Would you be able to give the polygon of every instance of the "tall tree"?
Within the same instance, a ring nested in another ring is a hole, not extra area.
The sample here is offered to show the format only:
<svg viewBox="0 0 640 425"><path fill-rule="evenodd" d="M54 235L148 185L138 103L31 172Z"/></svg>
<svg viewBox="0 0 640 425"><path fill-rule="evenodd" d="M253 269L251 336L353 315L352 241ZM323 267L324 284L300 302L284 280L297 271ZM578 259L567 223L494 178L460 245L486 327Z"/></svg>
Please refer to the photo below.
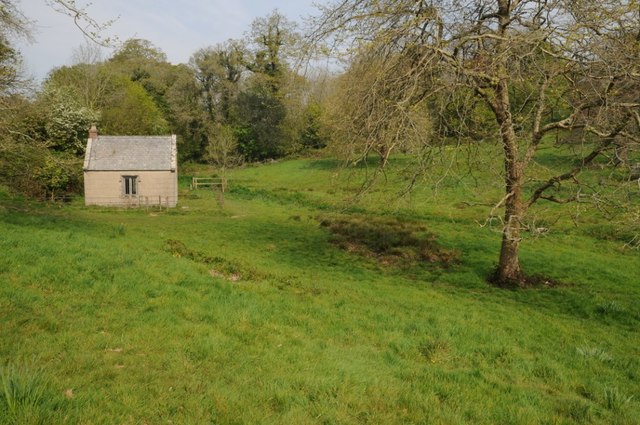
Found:
<svg viewBox="0 0 640 425"><path fill-rule="evenodd" d="M561 0L343 0L323 8L310 41L326 40L387 64L377 76L388 91L374 94L386 96L389 114L402 114L405 109L447 91L456 95L466 90L485 103L497 128L497 139L503 150L504 197L499 203L504 209L501 253L493 282L503 285L527 285L527 279L520 266L519 251L523 221L530 208L541 200L561 203L570 202L575 196L562 198L550 192L561 183L578 182L577 175L602 155L620 146L638 143L640 119L637 97L640 74L639 50L640 30L638 4L633 0L605 0L597 2ZM527 172L547 134L558 129L579 130L589 137L584 140L589 149L566 172L552 177L541 184L527 186ZM515 93L518 86L527 86L528 107L516 107ZM558 99L558 89L566 106L562 114L552 113Z"/></svg>
<svg viewBox="0 0 640 425"><path fill-rule="evenodd" d="M169 107L164 96L172 78L173 66L167 62L166 54L159 48L153 45L150 41L143 39L130 39L125 41L109 60L107 69L126 76L132 81L141 85L145 90L154 100L157 106L168 120Z"/></svg>
<svg viewBox="0 0 640 425"><path fill-rule="evenodd" d="M195 77L193 69L185 65L177 65L174 70L174 78L167 90L165 98L170 109L169 119L172 129L178 136L178 152L181 161L188 160L202 160L207 145L208 123L208 118L201 106L201 90Z"/></svg>
<svg viewBox="0 0 640 425"><path fill-rule="evenodd" d="M275 10L267 17L255 19L248 37L248 43L252 58L246 62L251 74L246 79L244 88L239 95L237 104L238 140L239 149L248 160L262 160L280 157L286 153L291 142L287 137L290 133L283 128L287 123L287 105L285 99L289 94L287 85L296 79L290 69L289 61L297 36L295 25Z"/></svg>
<svg viewBox="0 0 640 425"><path fill-rule="evenodd" d="M249 69L255 73L262 74L269 77L269 81L275 93L278 91L284 78L289 71L290 67L288 63L293 49L299 37L296 31L296 25L292 22L286 19L286 17L275 10L268 16L254 20L249 36L249 41L253 48L253 52L254 56L253 61L249 63Z"/></svg>
<svg viewBox="0 0 640 425"><path fill-rule="evenodd" d="M201 49L194 53L190 59L189 64L194 73L202 94L202 100L205 110L212 121L228 123L231 119L233 104L240 89L240 79L246 71L246 61L247 53L244 44L238 40L229 40L223 44Z"/></svg>
<svg viewBox="0 0 640 425"><path fill-rule="evenodd" d="M236 129L238 141L238 149L248 161L259 161L282 157L285 152L285 142L281 126L286 116L286 108L279 96L274 95L270 78L258 74L254 74L245 89L239 94L237 102L237 125Z"/></svg>

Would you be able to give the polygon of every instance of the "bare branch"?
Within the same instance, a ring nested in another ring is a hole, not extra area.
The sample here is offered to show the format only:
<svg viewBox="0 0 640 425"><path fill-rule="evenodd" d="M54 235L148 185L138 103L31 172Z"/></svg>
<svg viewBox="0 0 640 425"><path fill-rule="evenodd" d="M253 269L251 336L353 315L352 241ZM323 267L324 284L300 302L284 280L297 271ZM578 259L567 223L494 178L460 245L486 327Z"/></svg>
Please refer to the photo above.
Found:
<svg viewBox="0 0 640 425"><path fill-rule="evenodd" d="M563 204L574 202L579 199L578 196L574 196L567 198L562 199L551 195L542 195L538 198L541 199L546 200L554 203Z"/></svg>
<svg viewBox="0 0 640 425"><path fill-rule="evenodd" d="M527 208L534 204L539 199L547 199L543 196L544 192L559 183L566 180L573 179L587 166L593 162L599 155L613 144L616 138L622 131L627 124L629 116L625 120L609 133L605 133L589 126L586 130L602 138L601 143L586 156L581 160L579 164L569 171L560 175L551 178L536 189L530 198L527 203Z"/></svg>
<svg viewBox="0 0 640 425"><path fill-rule="evenodd" d="M75 0L46 0L47 4L54 10L59 13L66 15L72 18L76 27L90 40L101 46L106 47L112 46L118 41L117 37L104 37L103 34L108 29L119 19L119 16L102 23L91 17L87 10L90 5L90 2L85 6L79 6Z"/></svg>

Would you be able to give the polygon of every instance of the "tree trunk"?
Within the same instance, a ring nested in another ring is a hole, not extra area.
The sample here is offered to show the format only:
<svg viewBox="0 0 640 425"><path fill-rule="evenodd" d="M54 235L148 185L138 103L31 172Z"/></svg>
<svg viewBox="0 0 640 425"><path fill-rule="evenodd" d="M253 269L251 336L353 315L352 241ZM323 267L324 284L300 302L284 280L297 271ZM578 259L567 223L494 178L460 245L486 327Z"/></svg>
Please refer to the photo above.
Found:
<svg viewBox="0 0 640 425"><path fill-rule="evenodd" d="M494 283L503 286L518 286L523 284L524 276L521 270L519 260L519 250L521 226L521 220L525 211L525 207L522 198L522 192L524 179L523 174L523 164L519 157L517 137L514 130L509 97L507 76L501 79L496 88L495 116L499 124L504 153L505 177L505 203L504 224L501 249L498 267L493 278Z"/></svg>
<svg viewBox="0 0 640 425"><path fill-rule="evenodd" d="M509 286L522 285L524 277L520 267L519 258L519 251L521 227L521 222L525 209L522 197L523 175L522 164L517 157L517 149L512 149L516 146L515 135L513 131L503 134L505 154L505 190L506 194L504 218L504 225L502 235L502 242L499 261L494 280L496 284ZM508 138L508 143L504 140Z"/></svg>
<svg viewBox="0 0 640 425"><path fill-rule="evenodd" d="M522 210L521 192L518 187L507 200L505 204L504 225L502 237L502 242L499 261L494 280L497 284L510 286L522 284L523 276L520 266L519 259L519 251Z"/></svg>

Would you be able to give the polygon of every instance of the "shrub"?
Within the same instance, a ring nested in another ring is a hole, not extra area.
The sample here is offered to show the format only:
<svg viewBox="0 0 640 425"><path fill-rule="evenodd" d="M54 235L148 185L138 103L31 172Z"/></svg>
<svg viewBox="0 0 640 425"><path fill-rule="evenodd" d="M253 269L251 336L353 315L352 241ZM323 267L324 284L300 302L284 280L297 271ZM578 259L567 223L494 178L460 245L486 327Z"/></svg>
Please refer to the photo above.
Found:
<svg viewBox="0 0 640 425"><path fill-rule="evenodd" d="M82 188L82 167L81 160L69 153L53 152L42 146L25 144L10 141L0 142L0 182L15 192L39 199L54 199L80 193Z"/></svg>

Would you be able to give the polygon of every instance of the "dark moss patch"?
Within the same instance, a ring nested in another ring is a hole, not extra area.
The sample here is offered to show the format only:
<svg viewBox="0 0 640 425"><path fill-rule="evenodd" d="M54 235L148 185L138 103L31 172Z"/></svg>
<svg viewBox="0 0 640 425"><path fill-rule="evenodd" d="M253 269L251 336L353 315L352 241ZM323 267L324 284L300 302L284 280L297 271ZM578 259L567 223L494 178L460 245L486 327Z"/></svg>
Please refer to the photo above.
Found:
<svg viewBox="0 0 640 425"><path fill-rule="evenodd" d="M321 226L327 228L332 234L331 241L340 248L363 256L377 258L382 264L389 265L403 263L424 262L435 263L446 266L457 262L460 255L457 251L443 248L437 243L435 235L429 231L425 225L417 221L383 217L376 217L357 215L347 216L324 216L319 218Z"/></svg>

